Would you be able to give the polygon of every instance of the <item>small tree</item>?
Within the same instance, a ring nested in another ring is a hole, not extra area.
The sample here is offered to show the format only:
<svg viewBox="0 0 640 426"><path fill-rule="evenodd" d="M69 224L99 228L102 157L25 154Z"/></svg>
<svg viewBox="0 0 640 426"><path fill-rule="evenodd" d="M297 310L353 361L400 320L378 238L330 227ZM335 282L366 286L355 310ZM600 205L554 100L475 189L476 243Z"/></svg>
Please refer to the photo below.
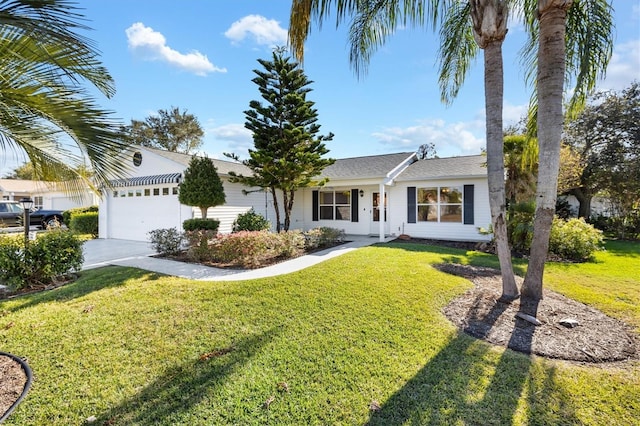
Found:
<svg viewBox="0 0 640 426"><path fill-rule="evenodd" d="M225 195L222 182L219 177L215 166L212 160L207 157L200 157L194 156L185 172L183 181L180 185L179 199L180 203L190 206L200 207L202 218L207 218L207 208L225 204Z"/></svg>
<svg viewBox="0 0 640 426"><path fill-rule="evenodd" d="M239 175L231 172L231 182L238 182L251 187L268 188L272 194L276 217L276 230L280 232L280 212L276 189L282 192L285 231L289 229L291 211L293 207L295 191L299 188L325 183L312 180L326 167L336 160L322 158L328 151L323 142L332 140L333 133L326 136L317 135L321 127L317 122L317 110L313 108L314 103L306 99L306 95L312 90L308 87L312 82L306 76L298 63L284 56L284 48L275 48L271 61L259 59L258 61L266 71L253 70L257 76L252 81L258 85L260 93L266 104L255 100L250 102L250 109L245 111L246 119L245 127L252 131L255 149L249 151L250 158L242 162L254 173L250 176ZM238 155L233 154L224 154L234 160L239 161Z"/></svg>
<svg viewBox="0 0 640 426"><path fill-rule="evenodd" d="M156 115L151 115L143 121L135 120L131 120L131 125L124 127L124 132L129 142L143 146L164 149L168 151L189 154L198 149L203 144L202 140L204 132L198 120L193 114L189 114L185 109L182 113L178 107L172 107L171 110L166 110L160 109Z"/></svg>

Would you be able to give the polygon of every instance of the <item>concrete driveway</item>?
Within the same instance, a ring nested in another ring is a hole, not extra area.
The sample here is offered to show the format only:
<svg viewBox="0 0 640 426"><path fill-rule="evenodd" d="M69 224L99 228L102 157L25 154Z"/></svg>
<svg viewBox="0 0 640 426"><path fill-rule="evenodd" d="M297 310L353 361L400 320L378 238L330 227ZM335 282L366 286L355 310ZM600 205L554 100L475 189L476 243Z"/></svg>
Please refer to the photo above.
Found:
<svg viewBox="0 0 640 426"><path fill-rule="evenodd" d="M83 246L84 257L84 261L82 269L89 269L108 265L117 262L130 259L143 258L156 253L148 242L114 239L94 239L85 242Z"/></svg>

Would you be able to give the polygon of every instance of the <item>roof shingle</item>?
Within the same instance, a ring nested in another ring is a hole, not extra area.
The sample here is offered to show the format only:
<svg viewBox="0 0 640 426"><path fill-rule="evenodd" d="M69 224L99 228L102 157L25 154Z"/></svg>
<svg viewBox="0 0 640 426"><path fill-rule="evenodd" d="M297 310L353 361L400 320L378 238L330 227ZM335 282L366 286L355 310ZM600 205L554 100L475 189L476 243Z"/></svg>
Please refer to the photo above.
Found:
<svg viewBox="0 0 640 426"><path fill-rule="evenodd" d="M426 159L417 161L412 164L402 173L398 176L397 181L412 181L434 179L481 177L487 177L486 156L482 155L475 155L473 156L467 156Z"/></svg>

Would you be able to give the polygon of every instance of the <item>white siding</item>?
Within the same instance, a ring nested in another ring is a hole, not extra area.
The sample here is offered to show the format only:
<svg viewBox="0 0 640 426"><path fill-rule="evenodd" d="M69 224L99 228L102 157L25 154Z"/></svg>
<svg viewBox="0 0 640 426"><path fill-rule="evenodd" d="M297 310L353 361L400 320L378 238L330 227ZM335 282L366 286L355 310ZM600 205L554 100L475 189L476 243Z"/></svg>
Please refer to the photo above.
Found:
<svg viewBox="0 0 640 426"><path fill-rule="evenodd" d="M323 227L329 227L343 230L346 234L359 235L368 235L370 230L371 214L371 201L372 193L378 190L377 186L362 187L354 186L331 186L332 190L340 191L340 190L363 189L364 193L363 197L358 196L358 222L354 222L346 220L323 220L313 221L312 196L312 192L317 188L307 188L297 192L293 208L290 229L300 229L306 231L314 228Z"/></svg>
<svg viewBox="0 0 640 426"><path fill-rule="evenodd" d="M479 234L478 228L488 228L491 222L488 193L487 179L467 179L462 180L425 181L413 182L403 182L392 188L393 194L393 201L391 205L391 232L396 234L405 233L412 237L464 241L489 241L491 236ZM459 186L474 184L474 225L468 225L457 223L443 223L427 222L407 223L407 187Z"/></svg>
<svg viewBox="0 0 640 426"><path fill-rule="evenodd" d="M226 201L224 205L215 207L209 208L207 212L207 217L220 220L219 233L230 233L232 230L233 223L239 215L248 211L253 207L254 211L272 221L272 228L274 228L275 213L273 211L273 207L270 194L265 197L265 192L260 190L256 191L251 191L245 195L242 191L248 188L238 183L230 183L222 178ZM201 218L201 213L199 208L194 208L193 213L194 217Z"/></svg>

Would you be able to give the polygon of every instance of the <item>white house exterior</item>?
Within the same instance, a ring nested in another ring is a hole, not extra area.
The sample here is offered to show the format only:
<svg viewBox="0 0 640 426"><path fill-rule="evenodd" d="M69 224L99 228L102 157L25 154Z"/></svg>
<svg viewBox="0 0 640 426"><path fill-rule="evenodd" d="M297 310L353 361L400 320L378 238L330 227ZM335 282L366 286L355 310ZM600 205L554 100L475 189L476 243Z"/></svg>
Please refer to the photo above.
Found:
<svg viewBox="0 0 640 426"><path fill-rule="evenodd" d="M34 208L49 210L65 210L78 207L84 207L98 204L98 198L93 192L88 189L79 194L74 195L64 192L61 182L52 182L16 179L0 179L0 197L4 200L13 200L18 201L23 198L31 198L34 202Z"/></svg>
<svg viewBox="0 0 640 426"><path fill-rule="evenodd" d="M488 197L487 173L483 156L454 157L450 158L418 160L415 153L400 153L341 159L325 169L321 176L330 179L325 186L305 188L296 192L291 218L290 229L307 230L323 226L344 230L346 234L378 236L382 241L385 236L407 234L413 237L468 241L482 241L491 238L478 232L479 227L487 228L491 221ZM192 156L154 149L137 147L129 155L133 170L130 178L113 182L115 188L105 190L100 205L100 238L147 240L149 230L174 227L181 230L183 220L199 216L199 209L181 205L178 200L179 184ZM238 215L252 208L273 222L275 218L271 196L263 191L251 191L241 185L228 182L229 172L249 175L251 171L241 164L213 159L224 186L226 198L225 205L209 209L207 216L221 221L220 232L228 233Z"/></svg>
<svg viewBox="0 0 640 426"><path fill-rule="evenodd" d="M487 173L483 156L454 157L450 158L418 160L414 152L341 159L324 170L322 176L330 179L323 188L305 188L297 197L290 227L307 230L320 226L342 229L348 234L378 236L382 242L386 236L396 236L403 234L423 238L468 241L485 241L491 237L478 233L478 227L487 228L491 221L488 197Z"/></svg>
<svg viewBox="0 0 640 426"><path fill-rule="evenodd" d="M148 240L148 231L174 227L181 231L183 221L200 215L200 210L180 204L178 200L179 185L192 156L144 147L138 147L126 154L131 165L130 178L112 181L113 189L104 189L102 198L99 205L99 237L143 241ZM253 207L255 211L265 216L269 213L265 206L265 193L260 191L243 195L243 186L228 182L229 171L247 174L249 169L237 163L212 159L224 186L226 201L225 205L208 209L207 216L221 221L219 228L220 232L231 232L232 225L237 216Z"/></svg>

